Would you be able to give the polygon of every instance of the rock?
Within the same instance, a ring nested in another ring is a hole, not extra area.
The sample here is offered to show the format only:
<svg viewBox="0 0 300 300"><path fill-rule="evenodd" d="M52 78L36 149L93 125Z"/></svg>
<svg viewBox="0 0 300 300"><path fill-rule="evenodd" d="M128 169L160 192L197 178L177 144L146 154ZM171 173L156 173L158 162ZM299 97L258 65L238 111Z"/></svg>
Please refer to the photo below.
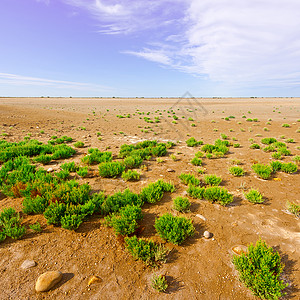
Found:
<svg viewBox="0 0 300 300"><path fill-rule="evenodd" d="M94 276L91 276L88 282L88 286L89 286L94 283L96 282L100 282L103 280L98 276L92 275Z"/></svg>
<svg viewBox="0 0 300 300"><path fill-rule="evenodd" d="M47 169L47 171L48 173L53 172L53 167L52 169L51 167Z"/></svg>
<svg viewBox="0 0 300 300"><path fill-rule="evenodd" d="M181 194L184 196L188 196L188 193L189 192L185 191Z"/></svg>
<svg viewBox="0 0 300 300"><path fill-rule="evenodd" d="M233 246L231 249L232 253L237 255L241 255L243 253L247 253L247 249L249 249L245 246L241 245L235 245L237 246Z"/></svg>
<svg viewBox="0 0 300 300"><path fill-rule="evenodd" d="M206 221L206 219L203 215L199 214L198 214L195 216L203 220L204 221Z"/></svg>
<svg viewBox="0 0 300 300"><path fill-rule="evenodd" d="M62 273L59 271L47 271L39 276L36 282L35 289L38 292L44 292L49 290L62 280Z"/></svg>
<svg viewBox="0 0 300 300"><path fill-rule="evenodd" d="M168 167L167 172L174 172L176 171L170 168L169 169Z"/></svg>
<svg viewBox="0 0 300 300"><path fill-rule="evenodd" d="M203 233L203 237L207 239L208 239L212 237L212 233L208 232L210 231L206 231Z"/></svg>
<svg viewBox="0 0 300 300"><path fill-rule="evenodd" d="M36 262L32 260L25 260L22 264L20 268L24 269L24 270L29 268L34 267L36 266Z"/></svg>

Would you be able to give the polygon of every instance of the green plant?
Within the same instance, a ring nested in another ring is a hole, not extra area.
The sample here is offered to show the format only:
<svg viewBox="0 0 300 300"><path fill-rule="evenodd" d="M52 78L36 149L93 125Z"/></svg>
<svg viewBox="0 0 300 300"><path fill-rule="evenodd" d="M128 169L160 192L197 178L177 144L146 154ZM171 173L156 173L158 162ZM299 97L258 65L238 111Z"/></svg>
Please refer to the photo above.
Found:
<svg viewBox="0 0 300 300"><path fill-rule="evenodd" d="M74 163L76 162L67 162L63 164L59 167L63 170L65 170L71 172L75 172L77 171L79 167Z"/></svg>
<svg viewBox="0 0 300 300"><path fill-rule="evenodd" d="M281 170L282 168L283 163L279 161L274 161L270 162L270 165L272 169L273 174L274 173Z"/></svg>
<svg viewBox="0 0 300 300"><path fill-rule="evenodd" d="M67 214L63 216L62 216L60 220L61 226L62 228L70 230L75 230L80 226L83 221L84 217L84 215L78 214Z"/></svg>
<svg viewBox="0 0 300 300"><path fill-rule="evenodd" d="M191 147L195 147L203 144L203 141L198 141L193 137L192 137L187 140L186 141L187 146Z"/></svg>
<svg viewBox="0 0 300 300"><path fill-rule="evenodd" d="M289 174L296 172L297 172L298 168L297 165L291 162L289 163L282 163L281 168L282 171L286 173L291 173Z"/></svg>
<svg viewBox="0 0 300 300"><path fill-rule="evenodd" d="M236 148L240 148L240 144L238 143L236 143L232 145L234 146L232 147Z"/></svg>
<svg viewBox="0 0 300 300"><path fill-rule="evenodd" d="M137 155L133 155L131 156L127 156L124 160L124 165L127 166L125 167L130 169L134 168L137 168L142 164L143 160L141 156Z"/></svg>
<svg viewBox="0 0 300 300"><path fill-rule="evenodd" d="M244 194L247 200L250 202L255 204L262 203L264 202L263 197L260 192L254 189L251 189L249 192Z"/></svg>
<svg viewBox="0 0 300 300"><path fill-rule="evenodd" d="M252 167L253 171L260 177L263 179L267 179L271 176L272 170L271 166L259 164L257 163L258 164L253 164Z"/></svg>
<svg viewBox="0 0 300 300"><path fill-rule="evenodd" d="M276 152L274 152L273 154L272 152L272 156L271 154L272 158L277 159L281 159L282 158L280 153Z"/></svg>
<svg viewBox="0 0 300 300"><path fill-rule="evenodd" d="M152 287L160 292L165 292L166 288L167 290L168 284L166 278L164 275L154 275L151 280L152 283Z"/></svg>
<svg viewBox="0 0 300 300"><path fill-rule="evenodd" d="M88 155L87 155L82 158L82 162L89 165L97 164L105 162L111 162L112 160L112 153L110 152L101 152L99 149L95 148L92 148L88 149Z"/></svg>
<svg viewBox="0 0 300 300"><path fill-rule="evenodd" d="M36 232L41 232L42 231L41 224L38 222L35 223L30 225L29 224L30 229Z"/></svg>
<svg viewBox="0 0 300 300"><path fill-rule="evenodd" d="M280 153L280 155L287 156L291 155L290 149L289 151L286 147L278 147L278 153Z"/></svg>
<svg viewBox="0 0 300 300"><path fill-rule="evenodd" d="M158 180L157 182L151 183L147 186L142 189L140 195L140 196L143 202L151 203L155 203L159 201L160 201L163 196L164 192L173 192L175 189L174 185L170 183L165 182L162 180Z"/></svg>
<svg viewBox="0 0 300 300"><path fill-rule="evenodd" d="M256 143L254 143L250 145L250 148L253 149L260 149L260 145Z"/></svg>
<svg viewBox="0 0 300 300"><path fill-rule="evenodd" d="M243 168L236 166L231 167L229 168L229 172L234 176L239 177L244 175L245 173L243 169Z"/></svg>
<svg viewBox="0 0 300 300"><path fill-rule="evenodd" d="M285 123L281 125L283 126L281 127L290 128L291 126L289 124Z"/></svg>
<svg viewBox="0 0 300 300"><path fill-rule="evenodd" d="M63 180L67 179L70 174L71 173L67 170L62 170L54 174L58 177L56 178L58 178L62 180Z"/></svg>
<svg viewBox="0 0 300 300"><path fill-rule="evenodd" d="M115 161L116 162L104 162L100 164L98 168L99 172L99 175L103 177L115 178L122 174L122 173L125 169L123 162L119 162Z"/></svg>
<svg viewBox="0 0 300 300"><path fill-rule="evenodd" d="M192 220L182 217L176 217L168 213L166 213L160 217L155 220L155 224L154 226L160 237L173 243L177 245L182 243L186 238L193 235L195 230L195 229L192 223Z"/></svg>
<svg viewBox="0 0 300 300"><path fill-rule="evenodd" d="M76 141L78 142L74 143L74 147L79 148L83 148L84 146L84 142L80 141Z"/></svg>
<svg viewBox="0 0 300 300"><path fill-rule="evenodd" d="M200 180L195 177L195 176L191 174L181 173L179 176L179 178L183 184L187 185L191 184L196 186L200 184Z"/></svg>
<svg viewBox="0 0 300 300"><path fill-rule="evenodd" d="M87 167L79 167L76 173L80 176L82 177L86 177L88 173L89 168Z"/></svg>
<svg viewBox="0 0 300 300"><path fill-rule="evenodd" d="M178 211L180 212L184 212L188 211L191 205L191 204L188 198L184 197L176 197L173 201L173 208Z"/></svg>
<svg viewBox="0 0 300 300"><path fill-rule="evenodd" d="M259 240L254 247L253 243L249 245L247 253L243 253L239 256L233 255L233 263L238 271L240 280L252 291L254 295L264 299L279 299L283 295L282 290L287 286L280 278L284 266L282 265L279 253L266 245L265 241Z"/></svg>
<svg viewBox="0 0 300 300"><path fill-rule="evenodd" d="M140 178L140 174L136 171L128 170L123 172L121 177L126 181L138 181Z"/></svg>
<svg viewBox="0 0 300 300"><path fill-rule="evenodd" d="M287 201L286 206L289 212L293 214L297 217L300 217L300 205L298 205L292 202Z"/></svg>
<svg viewBox="0 0 300 300"><path fill-rule="evenodd" d="M217 186L222 182L222 178L215 175L206 175L205 174L204 179L205 184L212 186Z"/></svg>
<svg viewBox="0 0 300 300"><path fill-rule="evenodd" d="M202 160L200 158L194 157L191 161L192 164L196 166L201 166L202 164Z"/></svg>
<svg viewBox="0 0 300 300"><path fill-rule="evenodd" d="M276 139L271 137L272 138L263 138L261 141L261 143L268 145L272 144L278 141Z"/></svg>
<svg viewBox="0 0 300 300"><path fill-rule="evenodd" d="M44 165L48 164L52 159L52 157L53 156L49 155L42 154L37 157L35 159L36 162L41 163Z"/></svg>
<svg viewBox="0 0 300 300"><path fill-rule="evenodd" d="M23 212L27 214L43 214L48 205L48 200L38 195L35 197L31 197L27 196L23 201L22 206L23 204Z"/></svg>
<svg viewBox="0 0 300 300"><path fill-rule="evenodd" d="M292 159L295 163L299 164L300 162L300 155L297 155L292 158Z"/></svg>
<svg viewBox="0 0 300 300"><path fill-rule="evenodd" d="M146 265L153 267L157 267L160 263L164 263L166 261L166 257L169 252L169 251L166 247L161 244L156 243L151 240L146 240L133 236L131 237L125 237L124 242L125 240L125 245L126 249L130 252L134 259L143 261Z"/></svg>
<svg viewBox="0 0 300 300"><path fill-rule="evenodd" d="M210 186L205 189L203 193L203 198L213 203L216 202L224 206L225 206L233 201L233 196L229 193L228 193L227 189L219 187L220 186Z"/></svg>

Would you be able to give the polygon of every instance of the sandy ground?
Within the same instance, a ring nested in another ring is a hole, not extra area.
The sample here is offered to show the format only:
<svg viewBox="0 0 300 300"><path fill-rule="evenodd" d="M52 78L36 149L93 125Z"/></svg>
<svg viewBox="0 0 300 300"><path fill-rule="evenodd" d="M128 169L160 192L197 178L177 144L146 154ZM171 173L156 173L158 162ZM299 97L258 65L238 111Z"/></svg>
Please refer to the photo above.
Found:
<svg viewBox="0 0 300 300"><path fill-rule="evenodd" d="M0 132L7 141L19 141L29 134L35 139L46 142L54 135L66 135L85 143L86 147L78 150L73 160L79 163L82 156L86 154L89 147L96 147L103 151L109 148L116 156L122 144L148 139L156 139L160 141L173 141L178 144L169 151L162 164L153 159L147 162L148 170L141 170L141 181L128 183L120 179L104 179L96 176L79 181L89 183L95 191L103 191L108 195L128 187L137 193L148 183L162 178L175 184L177 192L165 195L157 205L144 205L143 210L144 218L140 225L146 229L139 236L161 241L153 228L155 218L167 212L175 213L172 209L172 199L185 193L186 189L177 176L182 172L190 172L202 179L190 161L200 149L187 147L185 142L190 136L211 144L224 132L231 142L234 137L241 145L240 149L231 147L227 157L216 159L203 159L206 174L215 174L223 178L223 184L234 196L234 202L226 208L203 200L190 199L192 203L191 212L184 214L195 222L196 234L179 246L166 243L171 252L166 263L158 270L145 267L143 263L134 261L110 228L101 225L103 218L95 216L84 223L74 232L47 225L43 215L29 216L22 214L25 226L38 221L43 225L43 233L37 234L29 231L20 241L7 240L0 244L0 299L257 299L240 282L231 262L232 254L230 250L233 246L255 243L260 237L279 252L285 265L283 280L289 283L284 299L300 299L300 228L298 219L286 211L286 200L300 204L300 172L291 175L280 172L276 175L281 181L258 179L250 167L255 162L270 163L271 153L250 149L250 138L259 144L262 137L274 137L281 141L292 137L296 142L287 144L293 155L300 155L300 133L296 131L300 128L300 99L293 98L211 99L93 99L65 98L0 98ZM35 282L39 275L47 270L60 270L64 274L62 282L50 292L37 294L34 289ZM264 204L254 205L243 199L243 191L252 188L259 189L267 200ZM165 274L169 283L166 293L159 293L151 287L152 274ZM246 175L242 177L234 177L227 171L233 159L241 159ZM9 205L22 212L22 199L7 198L0 192L0 210ZM19 267L25 259L34 259L38 266L24 271ZM88 280L91 275L98 275L103 280L88 287ZM145 123L144 116L154 119L155 115L160 118L160 123ZM212 232L214 238L206 240L202 236L205 230ZM57 170L63 161L57 161L48 165ZM171 108L180 119L173 125ZM260 122L247 122L243 115L249 118L257 118ZM117 115L131 114L131 118L118 118ZM284 163L292 161L291 156L283 158ZM173 161L170 157L173 153L179 160ZM291 124L290 128L281 127L283 123ZM101 132L102 141L98 139L97 132ZM235 116L227 122L224 117ZM176 172L166 172L169 167ZM197 214L204 216L206 220L199 218Z"/></svg>

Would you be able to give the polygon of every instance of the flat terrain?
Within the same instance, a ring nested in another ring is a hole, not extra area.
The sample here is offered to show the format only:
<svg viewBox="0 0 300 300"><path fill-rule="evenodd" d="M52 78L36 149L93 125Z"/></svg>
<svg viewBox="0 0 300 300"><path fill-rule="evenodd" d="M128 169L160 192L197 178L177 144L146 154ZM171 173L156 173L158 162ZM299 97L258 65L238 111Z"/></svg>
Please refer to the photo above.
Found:
<svg viewBox="0 0 300 300"><path fill-rule="evenodd" d="M147 166L140 170L141 178L138 182L125 182L122 178L110 179L101 178L97 173L97 165L91 167L91 176L83 179L78 177L80 183L88 182L94 191L103 191L108 195L128 188L138 193L144 186L160 178L175 183L176 192L166 194L158 204L145 204L142 209L144 217L140 225L144 229L138 236L162 242L171 250L166 263L158 269L152 269L133 259L111 229L102 224L103 218L96 215L86 221L74 232L50 225L42 215L29 216L21 213L25 226L39 221L44 229L41 233L29 232L20 240L7 239L0 244L0 299L206 299L256 299L240 281L232 263L232 247L236 245L249 245L261 238L279 252L285 265L283 279L289 283L284 299L300 299L300 223L298 218L288 212L286 208L287 200L300 205L300 173L288 174L279 172L268 180L259 179L250 167L255 163L270 163L272 153L257 149L249 149L252 142L260 144L263 137L273 137L280 141L295 140L287 145L292 155L283 157L282 162L292 162L293 157L300 154L300 98L198 99L101 99L59 98L0 98L0 137L11 142L18 142L28 136L46 143L52 135L61 136L66 135L85 144L84 148L77 149L77 154L71 159L52 162L44 167L59 170L59 166L67 160L79 163L90 147L96 147L103 151L109 149L117 160L120 146L125 143L130 144L145 140L172 141L176 144L159 163L155 158L143 163ZM202 158L206 174L215 174L222 177L223 181L221 185L234 195L234 201L226 207L203 200L190 199L192 204L191 209L185 216L193 220L197 233L179 246L164 242L157 236L153 226L155 218L167 212L178 214L172 208L172 199L186 194L187 187L181 183L178 177L182 172L194 174L199 180L203 177L190 162L200 147L187 147L185 141L190 137L211 144L224 133L230 142L240 144L239 148L230 147L230 152L221 158ZM59 270L64 273L62 283L49 292L37 294L34 289L35 282L39 275L48 270ZM151 287L152 274L165 274L169 284L166 293L159 293ZM251 188L258 189L266 199L265 203L253 205L245 199L243 193ZM0 209L10 206L22 212L22 198L12 199L0 193ZM234 160L241 160L241 166L246 172L245 176L235 178L228 170ZM31 259L37 262L37 266L24 271L19 267L25 259ZM88 279L93 275L99 276L102 280L88 287ZM147 123L143 117L158 118L160 123ZM214 234L212 239L203 239L205 229ZM285 123L290 124L288 128L281 126ZM174 123L174 114L179 118Z"/></svg>

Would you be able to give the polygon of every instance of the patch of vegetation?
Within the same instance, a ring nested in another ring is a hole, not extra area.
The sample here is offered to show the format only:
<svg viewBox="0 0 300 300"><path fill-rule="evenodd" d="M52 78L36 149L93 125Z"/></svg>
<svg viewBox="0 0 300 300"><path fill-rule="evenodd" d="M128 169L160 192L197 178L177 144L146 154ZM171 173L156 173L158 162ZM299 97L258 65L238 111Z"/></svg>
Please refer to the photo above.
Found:
<svg viewBox="0 0 300 300"><path fill-rule="evenodd" d="M103 162L99 165L98 170L99 170L99 174L101 177L110 178L115 178L121 175L122 173L125 169L124 163L122 162L115 161L111 162Z"/></svg>
<svg viewBox="0 0 300 300"><path fill-rule="evenodd" d="M264 202L262 194L257 190L253 189L252 188L249 192L244 194L247 200L252 203L257 204L263 203Z"/></svg>
<svg viewBox="0 0 300 300"><path fill-rule="evenodd" d="M263 299L279 299L283 295L282 290L287 286L280 278L284 266L282 265L279 253L266 245L265 241L259 240L256 245L250 244L247 253L243 253L239 256L233 255L233 263L238 271L240 279L253 293L256 296Z"/></svg>
<svg viewBox="0 0 300 300"><path fill-rule="evenodd" d="M229 168L229 172L234 176L239 177L244 175L245 173L245 171L243 170L244 169L238 166L233 166Z"/></svg>
<svg viewBox="0 0 300 300"><path fill-rule="evenodd" d="M206 188L203 194L203 198L213 203L216 202L222 205L223 206L225 206L233 201L233 196L229 193L228 193L227 189L219 187L220 186L212 186Z"/></svg>
<svg viewBox="0 0 300 300"><path fill-rule="evenodd" d="M195 177L194 175L185 173L181 173L179 176L180 181L186 185L190 185L191 184L196 186L200 184L200 180Z"/></svg>
<svg viewBox="0 0 300 300"><path fill-rule="evenodd" d="M266 179L270 178L272 172L272 168L270 166L257 163L258 164L253 164L252 167L253 171L261 178L266 180Z"/></svg>
<svg viewBox="0 0 300 300"><path fill-rule="evenodd" d="M222 178L215 175L206 175L205 174L204 179L205 184L212 186L217 186L222 182Z"/></svg>
<svg viewBox="0 0 300 300"><path fill-rule="evenodd" d="M63 164L59 167L63 170L65 170L71 172L75 172L80 168L74 163L76 162L67 162Z"/></svg>
<svg viewBox="0 0 300 300"><path fill-rule="evenodd" d="M180 197L176 197L173 201L173 208L176 210L180 212L184 212L189 211L191 204L188 198L178 196Z"/></svg>
<svg viewBox="0 0 300 300"><path fill-rule="evenodd" d="M283 172L291 174L297 172L298 168L296 164L289 162L291 163L282 163L281 168L281 169Z"/></svg>
<svg viewBox="0 0 300 300"><path fill-rule="evenodd" d="M289 212L293 214L297 217L300 217L300 205L298 205L295 203L287 201L286 206Z"/></svg>
<svg viewBox="0 0 300 300"><path fill-rule="evenodd" d="M101 152L99 149L95 148L91 148L89 149L88 150L88 155L87 155L82 158L82 162L85 164L92 165L101 163L106 162L111 162L112 160L112 153L110 152Z"/></svg>
<svg viewBox="0 0 300 300"><path fill-rule="evenodd" d="M177 245L181 244L186 238L193 235L195 230L191 220L184 217L178 217L174 216L169 213L167 213L155 220L155 224L154 226L160 237Z"/></svg>
<svg viewBox="0 0 300 300"><path fill-rule="evenodd" d="M195 166L201 166L202 164L202 159L195 157L191 160L191 163Z"/></svg>
<svg viewBox="0 0 300 300"><path fill-rule="evenodd" d="M121 177L126 181L138 181L140 179L140 175L137 171L133 170L128 170L123 172Z"/></svg>
<svg viewBox="0 0 300 300"><path fill-rule="evenodd" d="M260 149L260 145L256 143L254 143L250 145L250 148L253 149Z"/></svg>
<svg viewBox="0 0 300 300"><path fill-rule="evenodd" d="M88 172L89 168L87 167L79 167L76 173L80 176L82 177L86 177L88 174Z"/></svg>
<svg viewBox="0 0 300 300"><path fill-rule="evenodd" d="M190 147L195 147L203 144L203 141L198 141L193 137L192 137L187 140L186 141L187 146Z"/></svg>
<svg viewBox="0 0 300 300"><path fill-rule="evenodd" d="M84 142L80 141L76 141L78 142L74 143L74 147L79 148L83 148L84 146Z"/></svg>
<svg viewBox="0 0 300 300"><path fill-rule="evenodd" d="M163 275L154 275L151 280L152 284L152 287L160 292L165 292L168 286L168 284L165 276Z"/></svg>

